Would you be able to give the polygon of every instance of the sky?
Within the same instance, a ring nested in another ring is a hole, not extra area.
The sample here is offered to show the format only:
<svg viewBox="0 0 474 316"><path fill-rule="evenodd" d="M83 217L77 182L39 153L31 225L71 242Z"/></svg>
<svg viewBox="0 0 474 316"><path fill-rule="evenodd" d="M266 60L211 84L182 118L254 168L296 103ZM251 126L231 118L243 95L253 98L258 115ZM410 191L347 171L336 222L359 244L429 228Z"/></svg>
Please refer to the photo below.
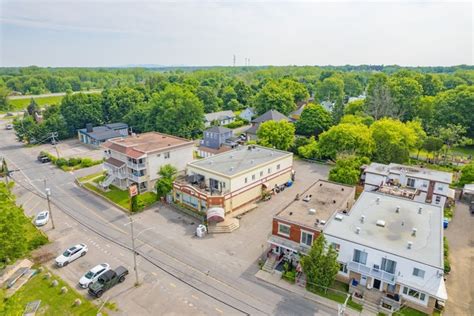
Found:
<svg viewBox="0 0 474 316"><path fill-rule="evenodd" d="M232 65L235 54L236 65L244 65L247 57L251 65L297 65L394 64L410 66L473 64L473 5L471 1L458 2L408 1L291 1L205 1L177 0L173 1L129 0L0 0L0 66L52 66L97 67L151 64L168 66L175 65L199 66Z"/></svg>

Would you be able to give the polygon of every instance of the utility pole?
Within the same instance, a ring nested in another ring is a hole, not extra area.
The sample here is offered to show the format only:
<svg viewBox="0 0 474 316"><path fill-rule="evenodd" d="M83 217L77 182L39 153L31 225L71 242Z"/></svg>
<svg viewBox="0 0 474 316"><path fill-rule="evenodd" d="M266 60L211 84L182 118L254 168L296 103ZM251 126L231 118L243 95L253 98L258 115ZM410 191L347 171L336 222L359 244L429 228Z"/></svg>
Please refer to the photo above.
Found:
<svg viewBox="0 0 474 316"><path fill-rule="evenodd" d="M236 56L234 53L233 58L233 67L237 66L236 65Z"/></svg>
<svg viewBox="0 0 474 316"><path fill-rule="evenodd" d="M51 132L51 136L52 142L56 152L57 156L57 158L60 158L59 152L57 148L57 143L56 138L58 137L58 133L56 132Z"/></svg>
<svg viewBox="0 0 474 316"><path fill-rule="evenodd" d="M134 220L133 222L132 218L130 214L129 217L131 228L131 232L132 246L134 263L135 279L136 279L135 284L135 286L138 286L139 284L138 271L137 267L136 254L135 244L134 229L134 224L133 226Z"/></svg>
<svg viewBox="0 0 474 316"><path fill-rule="evenodd" d="M5 183L8 187L9 182L8 178L10 174L10 170L9 172L8 167L5 158L3 158L2 161L1 173L5 178Z"/></svg>
<svg viewBox="0 0 474 316"><path fill-rule="evenodd" d="M45 191L46 196L47 200L48 208L51 220L52 225L52 229L55 229L54 221L53 217L53 213L52 212L50 200L51 192L50 188L47 188L46 185L46 179L44 179Z"/></svg>

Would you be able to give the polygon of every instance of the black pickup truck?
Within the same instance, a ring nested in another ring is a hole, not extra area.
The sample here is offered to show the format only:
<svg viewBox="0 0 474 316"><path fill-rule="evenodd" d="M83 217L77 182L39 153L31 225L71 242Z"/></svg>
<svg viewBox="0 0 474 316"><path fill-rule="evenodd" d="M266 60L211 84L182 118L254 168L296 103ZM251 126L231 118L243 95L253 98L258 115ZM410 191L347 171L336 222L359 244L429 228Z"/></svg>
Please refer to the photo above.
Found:
<svg viewBox="0 0 474 316"><path fill-rule="evenodd" d="M103 295L103 293L111 288L117 284L123 282L126 276L129 272L125 267L119 266L114 270L110 270L101 275L98 280L90 285L88 292L91 296L99 298Z"/></svg>

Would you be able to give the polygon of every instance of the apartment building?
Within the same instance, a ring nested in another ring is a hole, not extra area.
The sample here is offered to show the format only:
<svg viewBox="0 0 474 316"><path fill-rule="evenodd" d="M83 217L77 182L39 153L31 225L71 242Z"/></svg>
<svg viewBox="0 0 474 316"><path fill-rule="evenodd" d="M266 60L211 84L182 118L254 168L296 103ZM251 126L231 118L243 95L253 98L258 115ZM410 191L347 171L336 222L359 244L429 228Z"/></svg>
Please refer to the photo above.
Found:
<svg viewBox="0 0 474 316"><path fill-rule="evenodd" d="M355 187L322 180L318 180L302 193L297 195L294 201L293 201L273 217L272 228L272 234L268 241L271 247L269 259L270 261L265 267L278 270L289 260L293 265L297 266L299 262L299 254L306 254L327 223L334 213L339 212L344 213L348 212L354 203L355 195Z"/></svg>
<svg viewBox="0 0 474 316"><path fill-rule="evenodd" d="M210 222L224 220L225 216L233 212L242 212L255 207L254 202L261 199L263 191L271 191L274 187L288 183L292 179L293 169L293 154L288 152L254 145L250 146L240 146L230 151L188 163L186 170L186 176L177 178L174 184L173 197L174 201L190 209L200 212L205 212Z"/></svg>
<svg viewBox="0 0 474 316"><path fill-rule="evenodd" d="M384 193L396 195L409 198L415 201L429 203L435 205L444 206L448 198L454 198L454 190L448 188L452 181L452 173L439 171L426 168L396 164L392 163L388 165L376 163L371 163L364 171L364 190L369 191L380 191Z"/></svg>
<svg viewBox="0 0 474 316"><path fill-rule="evenodd" d="M117 138L111 139L102 145L104 149L105 160L103 166L107 173L107 176L101 185L107 187L112 184L122 189L126 189L133 183L137 183L140 192L150 191L154 189L154 185L159 177L158 172L163 165L168 164L172 165L179 171L183 171L188 163L193 160L193 156L194 142L178 137L155 132L148 132L150 133L139 134L125 138Z"/></svg>
<svg viewBox="0 0 474 316"><path fill-rule="evenodd" d="M337 278L348 283L355 299L363 299L373 304L381 312L389 313L403 306L409 306L431 315L436 304L443 304L448 299L443 277L444 273L443 248L442 210L440 206L423 203L391 195L364 191L348 213L337 213L329 221L324 230L327 241L338 251L338 259L341 267Z"/></svg>

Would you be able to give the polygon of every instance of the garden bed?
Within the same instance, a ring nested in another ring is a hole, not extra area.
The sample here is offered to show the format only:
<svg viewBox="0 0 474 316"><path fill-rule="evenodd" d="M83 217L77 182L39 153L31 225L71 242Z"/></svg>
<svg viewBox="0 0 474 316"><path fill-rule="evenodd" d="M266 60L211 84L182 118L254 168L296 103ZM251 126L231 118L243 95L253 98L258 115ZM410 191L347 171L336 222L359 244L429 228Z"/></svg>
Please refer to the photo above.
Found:
<svg viewBox="0 0 474 316"><path fill-rule="evenodd" d="M103 159L99 160L94 160L90 158L82 158L78 157L74 158L59 158L47 152L41 152L40 155L45 155L50 159L52 163L64 171L71 171L89 167L103 163Z"/></svg>

